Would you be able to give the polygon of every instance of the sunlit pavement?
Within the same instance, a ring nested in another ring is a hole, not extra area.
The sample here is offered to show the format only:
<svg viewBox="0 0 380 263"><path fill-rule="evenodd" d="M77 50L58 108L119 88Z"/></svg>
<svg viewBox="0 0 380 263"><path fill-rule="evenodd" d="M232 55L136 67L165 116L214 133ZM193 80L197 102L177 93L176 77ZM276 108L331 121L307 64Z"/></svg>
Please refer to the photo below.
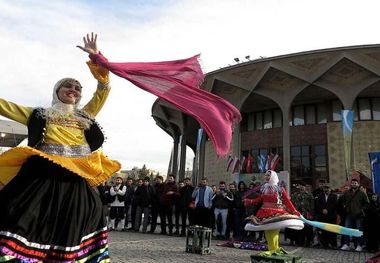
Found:
<svg viewBox="0 0 380 263"><path fill-rule="evenodd" d="M219 243L224 241L213 240L211 245L212 253L208 255L200 255L185 252L186 241L186 237L178 237L155 234L146 234L127 231L128 232L110 232L109 245L110 254L111 258L111 262L128 262L141 263L164 262L176 263L195 262L202 262L209 263L216 262L251 263L250 255L258 253L257 251L230 248L215 246ZM363 252L355 252L335 250L310 248L306 248L287 246L283 246L287 251L295 253L302 256L305 263L363 263L374 254Z"/></svg>

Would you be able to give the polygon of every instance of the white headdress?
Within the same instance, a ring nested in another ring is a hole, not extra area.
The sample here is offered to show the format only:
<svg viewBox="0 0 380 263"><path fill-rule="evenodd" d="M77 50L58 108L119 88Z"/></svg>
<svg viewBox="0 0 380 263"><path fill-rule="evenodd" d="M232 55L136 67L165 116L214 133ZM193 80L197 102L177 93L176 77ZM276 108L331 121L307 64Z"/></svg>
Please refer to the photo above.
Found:
<svg viewBox="0 0 380 263"><path fill-rule="evenodd" d="M81 98L77 98L79 99L74 103L76 104L68 104L61 101L58 96L58 92L61 87L67 82L69 81L74 82L78 84L82 87L80 83L76 80L72 78L63 78L56 83L53 89L53 94L52 105L51 107L46 109L44 115L44 117L48 119L51 118L58 118L65 115L69 114L73 115L70 117L73 118L77 120L81 123L87 128L91 125L91 120L82 116L86 114L83 111L80 115L79 113L78 106Z"/></svg>
<svg viewBox="0 0 380 263"><path fill-rule="evenodd" d="M267 170L267 172L265 173L270 175L270 177L269 181L263 184L260 189L262 193L265 193L278 192L280 188L278 184L279 182L278 176L276 172L272 170Z"/></svg>

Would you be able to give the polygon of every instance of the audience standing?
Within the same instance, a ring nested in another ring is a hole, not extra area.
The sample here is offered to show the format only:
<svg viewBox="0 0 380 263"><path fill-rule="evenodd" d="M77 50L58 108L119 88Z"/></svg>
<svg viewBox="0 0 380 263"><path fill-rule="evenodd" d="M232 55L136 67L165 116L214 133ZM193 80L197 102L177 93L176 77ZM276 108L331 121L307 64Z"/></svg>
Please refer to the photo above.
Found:
<svg viewBox="0 0 380 263"><path fill-rule="evenodd" d="M125 222L125 206L124 201L126 189L126 185L123 185L123 181L122 177L117 177L116 180L116 184L112 187L110 189L110 195L113 199L111 203L110 218L109 230L114 230L115 228L118 230L122 230L124 226ZM115 225L116 220L117 222L117 228Z"/></svg>
<svg viewBox="0 0 380 263"><path fill-rule="evenodd" d="M167 234L166 227L166 222L168 222L168 226L169 230L168 234L171 235L173 234L173 207L176 201L179 197L178 187L175 181L175 177L172 173L167 176L167 182L164 184L162 193L160 196L160 200L162 212L163 217L161 217L161 234Z"/></svg>
<svg viewBox="0 0 380 263"><path fill-rule="evenodd" d="M198 187L196 187L192 195L193 199L195 199L195 217L194 224L197 225L205 227L210 227L210 219L211 215L212 201L213 191L211 187L206 184L208 184L207 177L206 179L205 177L201 179L200 184Z"/></svg>
<svg viewBox="0 0 380 263"><path fill-rule="evenodd" d="M324 191L317 196L315 200L316 220L322 222L334 224L337 224L337 217L338 203L336 194L331 193L331 189L328 185L324 185L323 188ZM337 248L337 235L331 232L322 230L318 230L320 234L319 234L321 245L325 248Z"/></svg>
<svg viewBox="0 0 380 263"><path fill-rule="evenodd" d="M214 207L215 222L218 222L218 217L220 214L222 222L222 228L220 232L217 226L216 227L216 231L215 235L220 238L224 239L226 238L227 220L228 212L230 205L230 204L233 200L233 197L231 193L226 188L226 184L223 180L219 184L219 188L213 196L212 198Z"/></svg>
<svg viewBox="0 0 380 263"><path fill-rule="evenodd" d="M358 229L362 231L363 229L363 225L364 211L369 203L368 197L365 192L359 189L359 183L357 179L353 178L351 181L351 185L350 189L345 192L342 197L342 203L346 213L345 216L345 227L354 228ZM344 235L342 241L343 243L342 250L350 250L350 238ZM356 246L356 251L362 251L363 241L363 237L359 237L355 240Z"/></svg>

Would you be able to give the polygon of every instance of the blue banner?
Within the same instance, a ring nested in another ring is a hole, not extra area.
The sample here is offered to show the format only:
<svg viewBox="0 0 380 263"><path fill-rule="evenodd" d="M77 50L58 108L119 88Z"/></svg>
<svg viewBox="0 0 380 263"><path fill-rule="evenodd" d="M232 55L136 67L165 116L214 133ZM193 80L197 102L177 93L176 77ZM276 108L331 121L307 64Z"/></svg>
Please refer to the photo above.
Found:
<svg viewBox="0 0 380 263"><path fill-rule="evenodd" d="M346 177L346 181L349 178L352 170L352 141L353 119L353 111L351 110L342 110L342 123L343 141L344 157L345 163Z"/></svg>
<svg viewBox="0 0 380 263"><path fill-rule="evenodd" d="M203 130L202 128L198 129L197 138L195 157L195 163L193 166L194 171L193 172L193 184L196 185L198 184L198 179L200 180L199 176L200 172L200 162L201 148L201 144L203 137Z"/></svg>
<svg viewBox="0 0 380 263"><path fill-rule="evenodd" d="M376 194L380 194L380 152L371 152L370 154L369 152L369 157L370 161L372 178L373 190Z"/></svg>

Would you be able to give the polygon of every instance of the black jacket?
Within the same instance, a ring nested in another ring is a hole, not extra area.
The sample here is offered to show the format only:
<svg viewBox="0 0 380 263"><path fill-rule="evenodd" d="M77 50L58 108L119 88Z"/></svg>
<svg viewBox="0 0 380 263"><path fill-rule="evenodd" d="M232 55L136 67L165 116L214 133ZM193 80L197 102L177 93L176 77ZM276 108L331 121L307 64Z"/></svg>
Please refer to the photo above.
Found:
<svg viewBox="0 0 380 263"><path fill-rule="evenodd" d="M328 196L327 201L326 200L325 193L321 193L316 197L315 202L316 216L318 220L319 221L329 223L336 223L337 214L338 206L337 196L334 194L330 193ZM323 209L326 209L328 213L325 215L322 213Z"/></svg>
<svg viewBox="0 0 380 263"><path fill-rule="evenodd" d="M142 207L147 207L152 205L153 189L153 187L149 185L150 186L141 185L143 186L138 186L134 194L134 200L136 205Z"/></svg>

